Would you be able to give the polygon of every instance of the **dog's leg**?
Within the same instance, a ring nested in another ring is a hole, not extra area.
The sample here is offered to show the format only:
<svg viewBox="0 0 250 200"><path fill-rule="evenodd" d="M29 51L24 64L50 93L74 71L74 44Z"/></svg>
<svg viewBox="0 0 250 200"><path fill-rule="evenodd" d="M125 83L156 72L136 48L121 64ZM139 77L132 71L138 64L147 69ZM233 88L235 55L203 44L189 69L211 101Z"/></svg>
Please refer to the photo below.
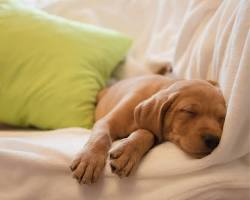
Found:
<svg viewBox="0 0 250 200"><path fill-rule="evenodd" d="M103 170L108 153L109 150L113 141L120 138L128 137L128 135L136 129L136 125L133 119L134 117L134 108L138 103L138 96L134 95L128 95L123 99L105 116L97 121L94 126L91 136L89 140L82 150L76 157L71 164L71 168L73 175L80 183L89 184L97 181L98 178ZM134 134L135 139L141 134ZM131 140L133 138L131 135Z"/></svg>
<svg viewBox="0 0 250 200"><path fill-rule="evenodd" d="M109 124L104 121L106 120L100 120L94 125L93 130L93 132L89 140L82 150L76 157L73 161L70 167L73 173L73 176L80 182L78 183L86 184L90 184L96 182L101 173L102 172L105 165L106 160L112 141L112 139L109 132Z"/></svg>
<svg viewBox="0 0 250 200"><path fill-rule="evenodd" d="M154 135L150 132L146 130L142 129L138 129L129 135L129 137L123 139L116 145L111 149L110 154L110 164L112 172L116 174L120 177L124 177L129 175L134 167L141 159L146 152L153 146L154 142Z"/></svg>

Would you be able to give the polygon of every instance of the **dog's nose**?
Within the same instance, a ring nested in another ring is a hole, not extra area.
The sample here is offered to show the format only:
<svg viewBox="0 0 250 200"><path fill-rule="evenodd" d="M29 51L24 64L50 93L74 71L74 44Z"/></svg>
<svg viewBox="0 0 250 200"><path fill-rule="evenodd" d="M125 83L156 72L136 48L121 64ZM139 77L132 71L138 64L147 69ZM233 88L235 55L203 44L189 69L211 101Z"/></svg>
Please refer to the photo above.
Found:
<svg viewBox="0 0 250 200"><path fill-rule="evenodd" d="M203 140L206 146L211 150L215 149L218 145L220 141L220 138L219 137L214 135L210 133L205 133L203 136Z"/></svg>

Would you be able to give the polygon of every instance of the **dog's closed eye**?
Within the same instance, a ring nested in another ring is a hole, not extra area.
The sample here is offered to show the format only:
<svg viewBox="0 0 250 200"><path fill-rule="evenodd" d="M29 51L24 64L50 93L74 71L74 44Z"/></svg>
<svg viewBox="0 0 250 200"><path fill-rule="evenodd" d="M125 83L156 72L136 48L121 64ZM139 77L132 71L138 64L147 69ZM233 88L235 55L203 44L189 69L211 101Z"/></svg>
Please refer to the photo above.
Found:
<svg viewBox="0 0 250 200"><path fill-rule="evenodd" d="M184 108L180 109L180 111L181 113L189 116L190 117L194 117L198 115L198 112L196 110L189 108Z"/></svg>
<svg viewBox="0 0 250 200"><path fill-rule="evenodd" d="M197 112L193 110L187 109L182 109L179 111L189 114L193 114L191 115L197 114Z"/></svg>

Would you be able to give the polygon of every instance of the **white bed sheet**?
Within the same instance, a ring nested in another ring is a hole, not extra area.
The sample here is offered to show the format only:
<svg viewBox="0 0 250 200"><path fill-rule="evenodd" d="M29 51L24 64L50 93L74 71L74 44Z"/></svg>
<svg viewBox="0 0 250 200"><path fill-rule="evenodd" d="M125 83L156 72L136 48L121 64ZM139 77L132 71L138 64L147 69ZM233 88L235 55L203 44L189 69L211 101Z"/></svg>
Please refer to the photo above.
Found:
<svg viewBox="0 0 250 200"><path fill-rule="evenodd" d="M107 164L104 174L97 184L91 186L79 185L77 181L72 178L70 173L69 164L74 154L80 150L89 137L89 131L84 129L74 128L51 131L0 131L0 157L1 161L0 170L1 177L0 182L0 200L33 200L82 199L136 199L140 200L151 199L157 199L161 200L171 199L175 200L182 199L228 199L226 200L245 199L248 194L246 185L248 181L248 177L241 172L247 170L247 166L237 161L222 165L211 167L204 170L186 174L173 175L163 172L171 171L181 163L186 162L192 162L192 159L188 157L181 151L169 143L165 143L150 151L140 165L137 171L129 178L120 179L112 174ZM243 163L247 161L242 160Z"/></svg>
<svg viewBox="0 0 250 200"><path fill-rule="evenodd" d="M77 182L72 179L68 166L75 153L83 146L90 134L87 130L76 128L59 130L47 132L46 131L4 130L0 131L0 200L13 200L44 199L48 200L63 199L177 199L206 199L245 200L250 199L249 191L250 187L249 124L249 98L250 34L249 30L250 16L250 3L246 0L230 0L226 1L214 0L195 1L167 0L144 1L124 0L115 1L109 0L63 0L59 1L37 0L23 0L33 6L42 8L49 12L69 18L106 27L110 27L129 34L135 40L126 62L119 74L124 77L150 73L163 64L173 63L175 74L180 77L191 78L209 78L219 82L228 104L228 113L221 143L212 155L200 160L190 158L172 144L166 143L155 148L147 155L131 178L121 180L110 173L108 165L100 182L92 186L79 186Z"/></svg>

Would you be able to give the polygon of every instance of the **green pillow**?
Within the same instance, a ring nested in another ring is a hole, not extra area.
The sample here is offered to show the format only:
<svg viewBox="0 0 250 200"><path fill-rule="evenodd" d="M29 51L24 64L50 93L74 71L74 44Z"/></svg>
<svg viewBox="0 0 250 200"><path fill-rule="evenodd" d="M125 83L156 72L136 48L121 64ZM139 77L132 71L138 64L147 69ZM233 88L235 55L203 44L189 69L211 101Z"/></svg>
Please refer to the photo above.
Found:
<svg viewBox="0 0 250 200"><path fill-rule="evenodd" d="M89 128L93 125L96 96L99 90L104 87L107 80L118 63L124 59L127 51L131 44L131 40L127 37L117 32L94 26L72 21L59 17L50 15L41 11L26 7L15 1L0 0L0 122L12 125L25 127L30 126L46 129L51 129L67 127L82 127Z"/></svg>

